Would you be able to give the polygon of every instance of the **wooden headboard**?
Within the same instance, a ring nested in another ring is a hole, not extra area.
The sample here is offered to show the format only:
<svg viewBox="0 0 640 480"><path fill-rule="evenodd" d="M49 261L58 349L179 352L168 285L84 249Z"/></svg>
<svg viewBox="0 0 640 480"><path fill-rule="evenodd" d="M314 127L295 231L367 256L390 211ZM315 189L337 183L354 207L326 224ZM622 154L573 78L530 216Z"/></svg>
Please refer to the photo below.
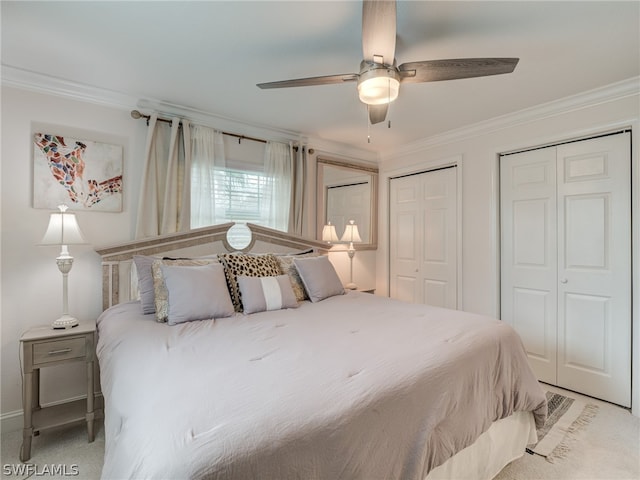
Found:
<svg viewBox="0 0 640 480"><path fill-rule="evenodd" d="M102 287L103 309L134 298L135 287L132 283L132 260L134 255L170 256L175 257L191 257L211 255L221 253L238 252L227 242L227 231L236 224L234 222L196 229L187 232L171 234L98 248L95 250L102 258ZM320 241L301 237L249 223L247 225L251 231L251 243L241 251L257 253L285 253L311 249L325 255L328 250L328 245Z"/></svg>

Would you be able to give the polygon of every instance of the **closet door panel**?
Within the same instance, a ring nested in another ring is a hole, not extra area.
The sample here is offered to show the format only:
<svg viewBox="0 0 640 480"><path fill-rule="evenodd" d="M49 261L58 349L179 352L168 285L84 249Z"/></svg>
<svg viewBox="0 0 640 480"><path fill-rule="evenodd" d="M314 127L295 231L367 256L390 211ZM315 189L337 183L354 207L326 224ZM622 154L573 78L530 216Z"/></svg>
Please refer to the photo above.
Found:
<svg viewBox="0 0 640 480"><path fill-rule="evenodd" d="M502 157L501 163L501 319L513 326L522 338L531 364L538 378L545 382L556 383L556 319L557 300L555 287L557 272L556 225L556 166L555 152L547 149L542 149Z"/></svg>
<svg viewBox="0 0 640 480"><path fill-rule="evenodd" d="M422 182L423 199L422 204L423 224L423 246L421 271L423 276L423 302L430 305L455 309L457 304L456 286L457 270L456 247L457 216L456 173L456 168L448 168L415 176Z"/></svg>
<svg viewBox="0 0 640 480"><path fill-rule="evenodd" d="M608 351L607 341L603 341L608 335L611 320L610 311L611 298L607 297L599 297L593 294L585 295L570 293L566 293L563 302L566 310L563 312L564 334L559 336L564 339L563 347L564 367L589 372L596 375L606 375L610 367L609 359L612 353Z"/></svg>
<svg viewBox="0 0 640 480"><path fill-rule="evenodd" d="M422 233L422 219L419 213L422 192L421 187L411 176L392 180L390 187L390 200L392 212L390 216L390 255L392 260L390 264L390 297L413 303L422 303L422 289L420 274L420 248L421 242L419 237Z"/></svg>
<svg viewBox="0 0 640 480"><path fill-rule="evenodd" d="M540 321L553 315L549 308L553 298L551 291L517 287L512 290L513 315L511 323L519 333L523 340L529 356L533 363L539 365L540 375L550 375L545 371L555 365L555 347L548 339L555 336L553 330L549 328L551 321Z"/></svg>
<svg viewBox="0 0 640 480"><path fill-rule="evenodd" d="M558 277L559 310L558 323L558 385L626 406L630 406L631 330L631 237L629 135L624 133L600 138L558 146L558 197L560 202L558 241L559 248Z"/></svg>

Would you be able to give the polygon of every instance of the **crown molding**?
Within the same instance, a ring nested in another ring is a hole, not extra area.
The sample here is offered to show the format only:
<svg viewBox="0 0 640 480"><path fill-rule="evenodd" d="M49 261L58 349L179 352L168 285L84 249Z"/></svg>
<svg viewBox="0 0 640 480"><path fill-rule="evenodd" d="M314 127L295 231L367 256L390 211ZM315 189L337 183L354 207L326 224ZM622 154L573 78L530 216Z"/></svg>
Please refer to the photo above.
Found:
<svg viewBox="0 0 640 480"><path fill-rule="evenodd" d="M1 71L2 85L31 91L63 97L74 100L113 107L125 109L133 108L137 102L137 98L119 92L108 90L34 72L17 68L2 64Z"/></svg>
<svg viewBox="0 0 640 480"><path fill-rule="evenodd" d="M182 116L194 122L200 122L213 128L227 129L234 128L246 135L260 135L266 138L290 141L295 140L303 140L299 132L280 130L248 123L225 117L201 110L138 96L134 96L71 81L9 66L2 64L2 82L3 86L13 87L90 103L126 109L137 109L157 112L161 115L172 116Z"/></svg>
<svg viewBox="0 0 640 480"><path fill-rule="evenodd" d="M14 67L3 64L1 68L2 85L40 93L63 97L73 100L124 109L137 109L157 112L169 116L183 116L193 122L198 122L208 126L222 130L229 130L241 134L275 141L294 142L308 144L314 148L324 150L377 162L377 154L345 144L306 136L299 132L246 122L197 109L151 99L121 93Z"/></svg>
<svg viewBox="0 0 640 480"><path fill-rule="evenodd" d="M456 129L410 143L402 147L384 151L380 153L381 161L415 153L434 147L457 142L473 137L482 136L519 125L533 122L621 99L640 95L640 77L632 77L632 78L539 105Z"/></svg>
<svg viewBox="0 0 640 480"><path fill-rule="evenodd" d="M307 144L316 149L328 151L377 163L382 160L410 154L441 145L457 142L464 139L485 135L507 128L536 121L593 106L640 94L640 77L636 77L522 110L422 139L399 148L390 149L379 153L328 140L306 136L298 132L249 123L196 109L140 97L100 88L9 66L3 64L1 72L2 85L47 94L59 96L79 101L124 109L136 108L156 111L161 114L170 115L181 115L214 128L236 131L243 134L278 141L292 141Z"/></svg>

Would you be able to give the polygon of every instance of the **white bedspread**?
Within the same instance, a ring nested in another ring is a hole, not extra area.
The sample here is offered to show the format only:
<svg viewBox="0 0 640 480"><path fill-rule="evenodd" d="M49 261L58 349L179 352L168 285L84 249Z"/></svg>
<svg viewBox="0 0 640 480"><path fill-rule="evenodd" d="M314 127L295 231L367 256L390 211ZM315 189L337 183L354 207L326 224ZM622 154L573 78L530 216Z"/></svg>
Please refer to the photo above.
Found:
<svg viewBox="0 0 640 480"><path fill-rule="evenodd" d="M538 425L545 421L546 398L529 367L520 339L508 324L482 316L402 302L356 292L315 303L303 302L299 308L168 326L155 322L153 315L142 316L139 302L116 305L98 319L99 336L98 351L105 404L106 451L102 479L290 479L424 479L428 471L473 442L492 422L516 411L533 411Z"/></svg>

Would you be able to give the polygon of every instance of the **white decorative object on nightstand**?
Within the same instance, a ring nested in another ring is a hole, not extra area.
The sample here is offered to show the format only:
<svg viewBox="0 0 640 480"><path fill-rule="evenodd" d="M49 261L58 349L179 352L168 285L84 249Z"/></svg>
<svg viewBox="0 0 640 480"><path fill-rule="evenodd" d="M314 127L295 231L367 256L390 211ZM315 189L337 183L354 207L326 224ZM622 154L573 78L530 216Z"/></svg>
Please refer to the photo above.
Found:
<svg viewBox="0 0 640 480"><path fill-rule="evenodd" d="M20 339L23 355L23 404L24 418L23 441L19 459L24 462L30 458L32 437L49 428L70 424L85 420L87 424L88 442L94 441L94 401L95 397L94 388L95 335L96 329L95 322L81 322L74 329L55 330L48 326L32 328L25 332ZM87 398L46 407L40 407L40 368L61 364L70 362L85 362L87 374Z"/></svg>

